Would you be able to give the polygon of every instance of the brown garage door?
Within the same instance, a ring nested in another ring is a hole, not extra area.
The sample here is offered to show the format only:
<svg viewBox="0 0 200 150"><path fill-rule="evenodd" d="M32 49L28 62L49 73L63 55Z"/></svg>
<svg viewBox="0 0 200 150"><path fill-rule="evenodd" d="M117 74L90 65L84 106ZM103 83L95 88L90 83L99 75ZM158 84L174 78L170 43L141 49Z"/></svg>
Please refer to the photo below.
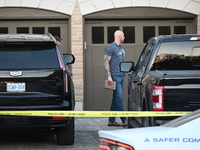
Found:
<svg viewBox="0 0 200 150"><path fill-rule="evenodd" d="M192 20L134 20L130 21L130 20L105 21L99 20L101 21L86 21L86 39L84 55L85 55L84 68L85 73L84 74L84 88L85 92L84 99L85 97L84 104L84 110L109 110L111 102L112 96L112 91L104 89L104 80L107 78L103 64L103 59L104 51L106 47L109 43L113 42L113 34L115 30L119 29L124 31L125 35L125 41L123 45L126 52L126 60L132 60L136 63L140 53L141 53L143 47L148 39L153 36L172 34L177 34L194 33L194 24ZM123 101L125 109L127 108L127 98L128 100L127 87L128 78L126 74L124 90L124 99Z"/></svg>
<svg viewBox="0 0 200 150"><path fill-rule="evenodd" d="M27 21L1 21L0 24L0 34L15 33L20 33L41 34L51 33L51 34L62 38L62 42L61 47L62 48L64 52L68 52L69 47L68 49L69 44L66 43L70 43L68 41L68 36L66 35L69 35L67 29L68 31L68 21L64 20L50 21L39 21L31 20Z"/></svg>

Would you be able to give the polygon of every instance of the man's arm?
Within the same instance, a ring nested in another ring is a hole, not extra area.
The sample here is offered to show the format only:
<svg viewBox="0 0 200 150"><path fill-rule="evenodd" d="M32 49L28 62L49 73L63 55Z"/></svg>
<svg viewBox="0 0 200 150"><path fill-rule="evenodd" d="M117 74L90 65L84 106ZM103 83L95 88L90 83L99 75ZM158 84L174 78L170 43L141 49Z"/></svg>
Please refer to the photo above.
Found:
<svg viewBox="0 0 200 150"><path fill-rule="evenodd" d="M104 65L107 73L108 79L108 81L112 81L111 73L110 72L110 68L109 61L111 60L111 56L105 55L104 56Z"/></svg>

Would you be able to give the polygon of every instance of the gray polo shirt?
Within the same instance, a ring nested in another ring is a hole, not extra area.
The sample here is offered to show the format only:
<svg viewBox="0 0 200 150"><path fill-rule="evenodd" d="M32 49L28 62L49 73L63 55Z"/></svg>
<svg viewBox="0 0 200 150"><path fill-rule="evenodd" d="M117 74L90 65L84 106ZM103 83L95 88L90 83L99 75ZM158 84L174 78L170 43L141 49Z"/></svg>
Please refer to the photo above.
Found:
<svg viewBox="0 0 200 150"><path fill-rule="evenodd" d="M111 58L110 63L109 61L111 75L120 76L125 76L125 73L120 72L119 66L120 62L125 61L125 52L122 46L118 45L114 43L110 43L112 44L108 45L106 49L105 50L104 56L105 55L111 56Z"/></svg>

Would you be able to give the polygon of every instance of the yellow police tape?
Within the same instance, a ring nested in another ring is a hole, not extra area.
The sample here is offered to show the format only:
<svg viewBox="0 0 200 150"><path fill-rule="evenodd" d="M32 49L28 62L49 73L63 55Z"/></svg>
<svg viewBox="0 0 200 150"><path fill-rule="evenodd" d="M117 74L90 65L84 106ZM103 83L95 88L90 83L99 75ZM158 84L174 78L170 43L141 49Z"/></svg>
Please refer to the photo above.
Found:
<svg viewBox="0 0 200 150"><path fill-rule="evenodd" d="M69 117L155 117L174 116L182 116L187 114L191 112L180 112L160 111L154 112L156 111L0 111L0 115L8 115L27 116L50 116Z"/></svg>

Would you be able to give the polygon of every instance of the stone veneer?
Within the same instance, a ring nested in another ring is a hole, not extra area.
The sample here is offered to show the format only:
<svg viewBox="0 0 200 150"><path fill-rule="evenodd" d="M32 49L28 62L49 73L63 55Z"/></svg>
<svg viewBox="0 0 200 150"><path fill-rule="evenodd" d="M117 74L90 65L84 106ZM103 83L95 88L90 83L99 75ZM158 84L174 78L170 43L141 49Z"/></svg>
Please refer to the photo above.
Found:
<svg viewBox="0 0 200 150"><path fill-rule="evenodd" d="M83 102L84 98L83 87L83 66L83 20L78 4L76 4L74 9L73 14L71 18L71 51L73 55L74 55L76 59L75 64L72 65L73 78L74 82L75 90L76 108L74 109L79 110L83 110Z"/></svg>

